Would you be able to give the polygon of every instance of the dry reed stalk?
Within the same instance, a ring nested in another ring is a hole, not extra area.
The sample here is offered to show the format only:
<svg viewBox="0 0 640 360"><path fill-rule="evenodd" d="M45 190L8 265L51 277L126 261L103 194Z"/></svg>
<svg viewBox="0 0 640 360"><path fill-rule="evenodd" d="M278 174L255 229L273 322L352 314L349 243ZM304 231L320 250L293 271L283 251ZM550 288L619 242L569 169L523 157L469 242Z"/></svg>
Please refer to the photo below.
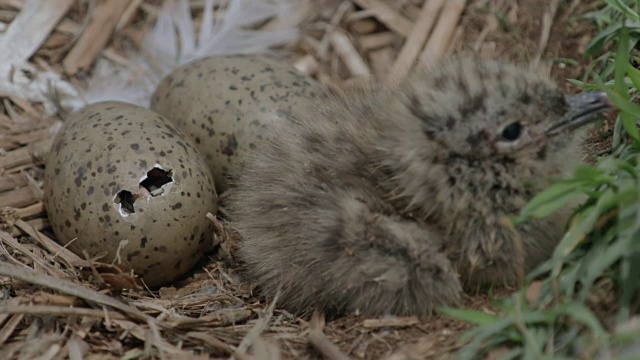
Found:
<svg viewBox="0 0 640 360"><path fill-rule="evenodd" d="M31 205L40 200L41 197L38 189L34 187L29 185L30 186L25 186L12 191L0 193L0 208L10 207L13 208L20 208L25 207Z"/></svg>
<svg viewBox="0 0 640 360"><path fill-rule="evenodd" d="M75 45L63 61L63 65L67 73L71 75L76 74L78 71L85 70L92 65L95 60L110 39L124 13L130 5L130 0L98 0L92 13L87 27Z"/></svg>
<svg viewBox="0 0 640 360"><path fill-rule="evenodd" d="M404 78L413 66L418 56L424 47L426 42L440 12L445 0L427 0L420 12L413 28L394 63L389 76L393 79L400 81Z"/></svg>
<svg viewBox="0 0 640 360"><path fill-rule="evenodd" d="M550 5L543 15L541 32L538 47L532 61L530 63L530 68L533 69L537 68L541 59L545 52L548 44L552 26L553 24L553 20L556 14L560 4L560 0L552 0Z"/></svg>
<svg viewBox="0 0 640 360"><path fill-rule="evenodd" d="M347 36L343 32L335 31L330 34L330 41L340 58L344 63L353 77L362 76L366 77L372 74L366 63L360 55Z"/></svg>
<svg viewBox="0 0 640 360"><path fill-rule="evenodd" d="M5 32L0 35L0 46L4 51L0 52L0 74L6 71L10 71L11 66L21 65L29 59L39 48L59 21L67 12L75 0L50 0L44 1L32 0L26 2L24 6L17 16L11 23Z"/></svg>
<svg viewBox="0 0 640 360"><path fill-rule="evenodd" d="M390 71L393 65L395 53L392 48L387 47L369 52L368 56L370 61L373 72L378 80L383 80L387 78Z"/></svg>
<svg viewBox="0 0 640 360"><path fill-rule="evenodd" d="M385 319L366 319L362 325L366 328L372 328L395 327L404 327L416 325L420 323L418 319L412 316L413 317L401 317Z"/></svg>
<svg viewBox="0 0 640 360"><path fill-rule="evenodd" d="M434 29L420 57L420 63L424 65L429 65L435 63L444 56L456 30L458 23L466 4L466 0L448 0Z"/></svg>
<svg viewBox="0 0 640 360"><path fill-rule="evenodd" d="M391 46L399 38L394 33L386 31L388 32L381 32L363 36L359 37L358 42L359 47L361 51L366 52L383 48Z"/></svg>
<svg viewBox="0 0 640 360"><path fill-rule="evenodd" d="M293 65L297 70L306 75L309 76L315 75L318 72L319 66L318 62L312 55L308 54L303 57L297 60Z"/></svg>
<svg viewBox="0 0 640 360"><path fill-rule="evenodd" d="M324 320L324 316L315 311L309 324L310 329L308 337L309 343L325 357L330 360L347 360L350 358L342 352L337 346L330 341L323 331L325 321Z"/></svg>
<svg viewBox="0 0 640 360"><path fill-rule="evenodd" d="M412 22L400 14L380 0L352 0L354 3L363 8L370 11L375 17L379 21L389 29L405 37L409 35L413 26Z"/></svg>
<svg viewBox="0 0 640 360"><path fill-rule="evenodd" d="M53 139L50 138L35 142L11 151L0 157L0 169L8 170L21 165L29 164L33 164L34 160L41 158L49 151L53 142Z"/></svg>

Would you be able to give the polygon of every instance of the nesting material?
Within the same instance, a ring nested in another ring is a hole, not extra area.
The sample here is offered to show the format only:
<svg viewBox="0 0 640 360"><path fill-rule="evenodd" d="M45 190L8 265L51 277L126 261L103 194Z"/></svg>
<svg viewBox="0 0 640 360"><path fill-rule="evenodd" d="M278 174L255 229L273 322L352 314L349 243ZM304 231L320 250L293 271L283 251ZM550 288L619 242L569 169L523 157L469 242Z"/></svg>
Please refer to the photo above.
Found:
<svg viewBox="0 0 640 360"><path fill-rule="evenodd" d="M63 61L63 66L68 74L73 75L81 70L85 70L94 63L96 58L106 45L124 13L127 9L130 2L129 0L104 0L96 2L96 7L91 16L85 30L72 49Z"/></svg>
<svg viewBox="0 0 640 360"><path fill-rule="evenodd" d="M73 4L73 0L51 0L49 1L29 1L19 14L0 37L0 49L4 49L0 54L0 73L5 74L10 70L11 65L20 65L35 53L47 38L52 30Z"/></svg>
<svg viewBox="0 0 640 360"><path fill-rule="evenodd" d="M410 71L418 55L422 50L427 39L445 1L443 0L428 0L425 3L418 16L418 19L402 48L391 70L391 76L401 79ZM457 21L451 24L457 24Z"/></svg>
<svg viewBox="0 0 640 360"><path fill-rule="evenodd" d="M443 58L447 50L451 45L451 41L454 37L455 31L458 25L459 20L465 7L466 0L448 0L436 25L433 32L420 56L420 62L424 65L429 65L434 63Z"/></svg>

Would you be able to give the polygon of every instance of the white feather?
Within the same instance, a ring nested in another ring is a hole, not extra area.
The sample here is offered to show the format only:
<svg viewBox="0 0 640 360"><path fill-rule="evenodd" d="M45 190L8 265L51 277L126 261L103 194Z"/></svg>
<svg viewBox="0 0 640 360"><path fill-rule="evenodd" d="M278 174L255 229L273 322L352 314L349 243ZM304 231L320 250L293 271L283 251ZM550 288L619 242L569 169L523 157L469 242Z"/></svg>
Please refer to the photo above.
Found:
<svg viewBox="0 0 640 360"><path fill-rule="evenodd" d="M192 16L190 11L189 4L186 0L181 0L176 7L174 17L174 22L180 39L181 53L192 53L196 46L196 36L193 23Z"/></svg>
<svg viewBox="0 0 640 360"><path fill-rule="evenodd" d="M154 54L171 59L178 59L178 46L172 13L172 6L165 5L160 12L152 30L147 33L144 39L144 48L153 49ZM171 1L166 3L169 4L174 2Z"/></svg>
<svg viewBox="0 0 640 360"><path fill-rule="evenodd" d="M140 55L132 55L130 67L124 67L120 64L116 64L105 58L99 58L95 65L92 73L92 77L88 80L88 86L83 98L85 104L89 104L104 101L118 101L136 104L142 106L147 106L150 96L160 80L155 72L145 63L144 58Z"/></svg>
<svg viewBox="0 0 640 360"><path fill-rule="evenodd" d="M275 17L283 17L286 12L292 10L292 5L305 0L228 0L225 7L215 9L220 15L214 17L215 0L206 0L199 34L196 34L189 3L185 0L172 1L166 1L158 16L156 23L145 36L143 44L144 51L150 58L135 54L130 55L131 66L124 68L103 59L98 61L85 96L86 103L108 100L124 101L148 107L150 96L160 80L179 65L207 56L240 53L256 53L267 52L271 47L289 42L298 37L297 24L293 24L276 31L259 31L247 29L247 27Z"/></svg>
<svg viewBox="0 0 640 360"><path fill-rule="evenodd" d="M282 1L256 0L229 0L225 8L219 8L218 11L224 11L224 15L215 20L214 15L214 2L210 0L205 2L203 21L198 39L196 37L190 11L186 0L179 0L178 4L168 3L163 9L163 13L171 14L174 26L181 43L180 49L176 43L174 53L178 53L176 57L169 57L163 56L166 51L163 46L157 46L155 41L145 41L145 50L159 58L163 68L168 72L177 66L206 56L236 53L250 53L267 51L270 47L294 40L297 36L297 28L269 32L248 30L244 28L281 14L282 8ZM169 36L155 26L147 36L153 39L162 39Z"/></svg>
<svg viewBox="0 0 640 360"><path fill-rule="evenodd" d="M0 77L0 97L14 97L37 103L42 103L48 116L56 113L60 105L64 110L73 109L82 104L79 98L80 94L75 87L61 78L57 73L50 71L39 70L32 65L26 62L22 64L15 64L13 74Z"/></svg>
<svg viewBox="0 0 640 360"><path fill-rule="evenodd" d="M198 41L198 45L201 46L205 41L207 37L213 32L214 10L214 4L213 0L206 0L203 13L203 17L201 26Z"/></svg>

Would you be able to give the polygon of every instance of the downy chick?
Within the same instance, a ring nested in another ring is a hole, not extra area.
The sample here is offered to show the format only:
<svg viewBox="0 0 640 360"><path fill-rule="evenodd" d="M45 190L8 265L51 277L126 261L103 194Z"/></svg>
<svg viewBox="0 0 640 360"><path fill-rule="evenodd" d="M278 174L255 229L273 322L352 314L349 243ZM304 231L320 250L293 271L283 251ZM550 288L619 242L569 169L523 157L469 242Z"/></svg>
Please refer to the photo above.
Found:
<svg viewBox="0 0 640 360"><path fill-rule="evenodd" d="M491 286L516 286L527 272L549 257L563 233L566 213L526 223L513 231L501 219L516 212L552 179L568 175L580 161L581 126L594 118L608 103L601 92L565 96L553 82L528 70L480 59L456 58L437 67L415 70L406 82L393 88L361 87L312 104L288 121L281 122L242 171L230 204L232 221L243 236L238 252L249 277L268 298L280 293L278 305L300 315L316 309L332 314L358 311L364 314L429 315L436 306L457 304L463 290L476 290Z"/></svg>

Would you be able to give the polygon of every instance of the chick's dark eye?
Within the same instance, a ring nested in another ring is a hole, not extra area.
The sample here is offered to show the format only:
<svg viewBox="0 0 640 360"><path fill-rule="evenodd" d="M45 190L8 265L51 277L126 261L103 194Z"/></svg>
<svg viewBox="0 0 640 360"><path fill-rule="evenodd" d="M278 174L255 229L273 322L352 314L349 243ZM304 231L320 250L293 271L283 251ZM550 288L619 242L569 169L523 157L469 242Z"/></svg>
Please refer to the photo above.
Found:
<svg viewBox="0 0 640 360"><path fill-rule="evenodd" d="M509 141L513 141L519 138L522 132L522 125L518 122L516 122L509 125L505 128L504 129L502 133L502 138Z"/></svg>

